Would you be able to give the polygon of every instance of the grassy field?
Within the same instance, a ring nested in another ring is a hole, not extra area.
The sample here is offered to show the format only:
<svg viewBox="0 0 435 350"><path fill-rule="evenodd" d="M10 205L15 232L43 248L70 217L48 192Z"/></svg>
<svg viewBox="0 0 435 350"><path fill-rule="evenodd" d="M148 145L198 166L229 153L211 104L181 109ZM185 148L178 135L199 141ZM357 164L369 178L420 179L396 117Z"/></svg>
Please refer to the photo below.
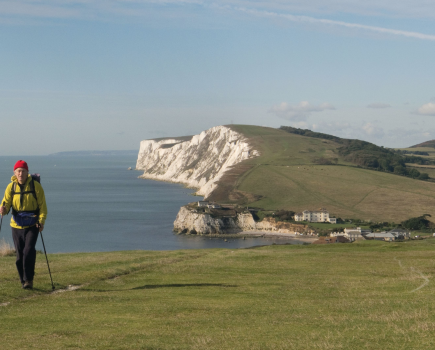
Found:
<svg viewBox="0 0 435 350"><path fill-rule="evenodd" d="M295 211L314 210L323 207L336 217L361 219L365 220L398 222L427 213L435 217L435 183L427 182L387 173L355 167L341 159L336 150L339 145L334 142L292 134L278 129L233 124L232 128L248 137L252 145L261 152L261 156L247 160L240 165L249 170L239 172L230 186L226 184L225 190L210 199L222 201L226 198L232 198L246 205L255 206L270 210L282 209ZM315 163L320 159L328 159L338 165L320 165ZM231 197L232 193L241 194ZM237 174L237 165L233 171Z"/></svg>
<svg viewBox="0 0 435 350"><path fill-rule="evenodd" d="M313 138L288 133L282 130L278 129L246 125L231 125L231 128L249 138L250 142L254 148L260 150L261 157L248 160L247 163L256 164L279 165L300 165L313 164L316 159L323 158L328 159L332 161L337 160L339 164L351 164L344 161L336 154L336 150L340 145L332 141Z"/></svg>
<svg viewBox="0 0 435 350"><path fill-rule="evenodd" d="M431 160L434 161L435 159L435 148L429 147L417 147L413 148L405 148L400 150L406 150L411 152L416 151L426 152L430 155L428 156L419 156L425 159ZM426 173L432 178L435 178L435 166L433 165L421 165L415 164L413 167L413 164L407 164L407 166L417 169L419 172Z"/></svg>
<svg viewBox="0 0 435 350"><path fill-rule="evenodd" d="M434 268L433 260L435 239L400 243L367 242L318 246L271 246L252 249L228 250L222 249L156 252L140 251L49 255L54 279L58 288L73 284L83 286L77 290L52 294L43 254L38 256L34 291L22 290L17 279L13 257L0 257L0 333L2 349L255 349L433 349L435 345L433 334L435 329Z"/></svg>
<svg viewBox="0 0 435 350"><path fill-rule="evenodd" d="M435 158L435 148L431 147L414 147L416 148L410 147L412 148L407 148L397 149L400 150L413 152L418 151L422 152L426 152L429 154L428 156L424 155L417 155L423 158L428 159L434 160Z"/></svg>
<svg viewBox="0 0 435 350"><path fill-rule="evenodd" d="M338 166L261 166L243 178L239 188L243 191L251 192L263 196L262 199L251 204L267 209L282 208L295 211L312 210L325 206L334 217L368 219L375 221L394 221L399 222L411 217L419 216L425 213L435 216L435 184L380 172L350 167Z"/></svg>

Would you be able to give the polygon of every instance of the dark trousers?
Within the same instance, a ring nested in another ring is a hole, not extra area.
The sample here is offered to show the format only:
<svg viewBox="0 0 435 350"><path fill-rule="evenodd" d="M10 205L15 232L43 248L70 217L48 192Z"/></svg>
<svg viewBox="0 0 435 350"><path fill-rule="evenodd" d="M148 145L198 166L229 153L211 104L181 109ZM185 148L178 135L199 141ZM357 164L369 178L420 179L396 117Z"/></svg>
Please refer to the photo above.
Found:
<svg viewBox="0 0 435 350"><path fill-rule="evenodd" d="M23 283L26 281L33 281L36 258L36 250L35 248L39 232L39 230L36 225L28 228L20 229L12 228L12 234L16 252L16 265L19 275L21 283Z"/></svg>

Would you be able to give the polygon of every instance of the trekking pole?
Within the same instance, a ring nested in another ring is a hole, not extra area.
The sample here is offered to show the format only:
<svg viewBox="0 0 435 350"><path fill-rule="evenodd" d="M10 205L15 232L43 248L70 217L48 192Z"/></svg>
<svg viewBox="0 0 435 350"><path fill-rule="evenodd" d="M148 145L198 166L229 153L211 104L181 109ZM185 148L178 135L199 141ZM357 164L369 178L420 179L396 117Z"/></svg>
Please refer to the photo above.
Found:
<svg viewBox="0 0 435 350"><path fill-rule="evenodd" d="M52 290L55 290L55 286L54 286L52 278L50 269L48 260L46 252L46 250L42 234L42 232L40 232L41 236L41 238L43 245L45 255L48 268L51 281L52 286Z"/></svg>

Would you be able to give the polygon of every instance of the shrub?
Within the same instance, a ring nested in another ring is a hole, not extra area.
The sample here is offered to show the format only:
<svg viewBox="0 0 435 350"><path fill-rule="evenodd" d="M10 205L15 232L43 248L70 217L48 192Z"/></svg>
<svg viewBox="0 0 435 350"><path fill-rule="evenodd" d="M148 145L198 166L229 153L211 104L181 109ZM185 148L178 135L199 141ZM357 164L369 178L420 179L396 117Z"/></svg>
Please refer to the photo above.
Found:
<svg viewBox="0 0 435 350"><path fill-rule="evenodd" d="M431 216L428 214L424 214L423 216L411 218L401 223L401 226L407 229L414 230L423 230L429 228L433 226L433 223L426 219L426 217Z"/></svg>
<svg viewBox="0 0 435 350"><path fill-rule="evenodd" d="M422 180L426 180L429 179L429 175L426 173L420 173L420 176L419 174L418 179Z"/></svg>
<svg viewBox="0 0 435 350"><path fill-rule="evenodd" d="M0 256L4 257L5 256L11 256L15 255L15 251L9 243L8 243L3 239L1 239L0 242Z"/></svg>
<svg viewBox="0 0 435 350"><path fill-rule="evenodd" d="M415 178L419 178L420 176L420 172L414 168L409 171L409 176L415 179Z"/></svg>
<svg viewBox="0 0 435 350"><path fill-rule="evenodd" d="M258 211L256 212L252 212L252 215L254 219L254 221L259 222L260 222L266 217L271 215L263 211Z"/></svg>
<svg viewBox="0 0 435 350"><path fill-rule="evenodd" d="M294 211L278 210L280 211L275 212L273 216L275 218L279 220L280 221L292 221L294 218L295 213Z"/></svg>

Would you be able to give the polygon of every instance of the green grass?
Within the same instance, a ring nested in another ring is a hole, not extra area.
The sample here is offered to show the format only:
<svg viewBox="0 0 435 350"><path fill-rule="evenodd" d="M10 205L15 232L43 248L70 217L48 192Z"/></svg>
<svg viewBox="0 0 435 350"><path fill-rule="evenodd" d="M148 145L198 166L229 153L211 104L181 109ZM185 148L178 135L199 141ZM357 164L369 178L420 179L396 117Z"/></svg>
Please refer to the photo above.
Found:
<svg viewBox="0 0 435 350"><path fill-rule="evenodd" d="M247 163L257 164L278 165L297 165L312 164L317 158L324 158L332 160L337 159L339 164L351 164L342 160L335 152L340 145L332 141L306 137L294 134L290 134L282 130L270 128L247 125L231 125L232 129L248 137L254 149L260 150L261 157L248 160Z"/></svg>
<svg viewBox="0 0 435 350"><path fill-rule="evenodd" d="M352 224L353 223L337 224L324 223L320 223L302 222L314 228L321 229L329 229L348 228L352 228L359 227L364 229L369 227L368 226Z"/></svg>
<svg viewBox="0 0 435 350"><path fill-rule="evenodd" d="M399 150L414 152L416 151L425 152L429 153L429 156L421 155L415 155L426 159L428 159L435 160L435 148L429 147L417 147L413 148L406 148L396 149Z"/></svg>
<svg viewBox="0 0 435 350"><path fill-rule="evenodd" d="M435 216L435 184L380 172L350 167L338 166L260 166L246 176L239 186L240 190L264 196L252 205L272 210L278 208L296 211L313 210L323 207L329 210L331 216L336 217L362 219L377 221L393 221L398 222L427 213Z"/></svg>
<svg viewBox="0 0 435 350"><path fill-rule="evenodd" d="M2 349L269 349L433 349L435 345L433 334L435 327L433 269L434 240L398 243L366 242L320 246L271 246L254 249L228 250L222 249L157 252L140 251L49 255L54 279L60 288L69 284L85 284L80 290L49 295L50 284L43 255L38 255L34 291L20 290L12 257L0 257L0 303L11 302L6 306L0 306L0 333Z"/></svg>
<svg viewBox="0 0 435 350"><path fill-rule="evenodd" d="M358 168L342 160L337 151L338 144L332 141L300 136L277 129L243 125L233 125L232 128L248 137L253 147L261 152L261 156L247 160L244 164L251 164L251 168L239 177L234 190L252 195L243 197L244 205L256 206L268 210L291 210L296 212L304 210L315 210L322 207L326 208L333 217L350 218L366 220L398 222L427 213L435 217L435 183L422 181L388 173ZM337 161L338 165L318 165L314 163L320 158ZM253 198L247 202L245 198Z"/></svg>

